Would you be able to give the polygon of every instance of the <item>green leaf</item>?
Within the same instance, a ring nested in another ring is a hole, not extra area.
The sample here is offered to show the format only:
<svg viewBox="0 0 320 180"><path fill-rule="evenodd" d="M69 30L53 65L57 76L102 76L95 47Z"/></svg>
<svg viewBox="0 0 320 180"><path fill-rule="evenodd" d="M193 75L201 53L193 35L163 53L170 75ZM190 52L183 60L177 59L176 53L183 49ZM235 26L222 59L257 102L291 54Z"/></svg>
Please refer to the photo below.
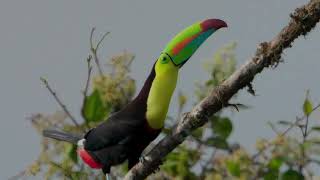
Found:
<svg viewBox="0 0 320 180"><path fill-rule="evenodd" d="M308 98L307 96L306 98L303 105L303 110L305 115L308 116L310 115L313 109L312 103L311 102Z"/></svg>
<svg viewBox="0 0 320 180"><path fill-rule="evenodd" d="M212 130L215 135L224 139L227 139L231 133L233 128L233 127L232 123L230 119L226 117L214 117L214 119L212 121Z"/></svg>
<svg viewBox="0 0 320 180"><path fill-rule="evenodd" d="M266 174L265 172L263 179L266 180L277 180L279 175L278 176L279 172L279 171L270 170L270 172L269 170Z"/></svg>
<svg viewBox="0 0 320 180"><path fill-rule="evenodd" d="M312 146L316 144L312 142L311 142L307 140L301 144L298 145L302 148L300 149L304 149L305 153L306 152L313 147L315 146Z"/></svg>
<svg viewBox="0 0 320 180"><path fill-rule="evenodd" d="M312 126L312 131L320 131L320 126L314 126L313 128Z"/></svg>
<svg viewBox="0 0 320 180"><path fill-rule="evenodd" d="M268 164L268 168L272 170L279 170L281 166L283 163L283 159L278 157L271 159Z"/></svg>
<svg viewBox="0 0 320 180"><path fill-rule="evenodd" d="M312 144L319 145L320 145L320 139L318 138L312 138L306 141L307 142L308 142Z"/></svg>
<svg viewBox="0 0 320 180"><path fill-rule="evenodd" d="M75 163L79 162L78 161L77 150L77 145L68 145L67 149L67 153L70 159Z"/></svg>
<svg viewBox="0 0 320 180"><path fill-rule="evenodd" d="M193 137L198 138L196 139L201 139L201 138L203 134L203 128L198 128L196 129L191 133Z"/></svg>
<svg viewBox="0 0 320 180"><path fill-rule="evenodd" d="M226 139L219 137L212 137L210 138L206 141L206 143L207 145L217 147L215 148L224 149L228 149L229 147L228 143L227 143Z"/></svg>
<svg viewBox="0 0 320 180"><path fill-rule="evenodd" d="M211 80L207 80L205 83L206 86L209 86L213 84L214 82L214 80L210 79Z"/></svg>
<svg viewBox="0 0 320 180"><path fill-rule="evenodd" d="M161 166L162 170L175 177L178 179L195 179L193 172L191 171L191 167L198 161L200 157L199 153L195 150L191 150L182 146L179 146L175 151L170 153L166 158L166 163L165 163Z"/></svg>
<svg viewBox="0 0 320 180"><path fill-rule="evenodd" d="M171 133L172 131L172 129L168 128L163 128L161 132L167 135Z"/></svg>
<svg viewBox="0 0 320 180"><path fill-rule="evenodd" d="M70 177L71 175L71 179L79 180L82 179L88 179L88 173L79 171L75 171L77 172L71 172Z"/></svg>
<svg viewBox="0 0 320 180"><path fill-rule="evenodd" d="M240 177L240 172L241 174L240 168L240 164L239 162L227 161L226 163L228 171L230 172L230 174L236 177Z"/></svg>
<svg viewBox="0 0 320 180"><path fill-rule="evenodd" d="M90 96L85 97L85 98L82 109L82 114L86 122L86 123L93 122L97 122L103 120L109 113L110 108L105 105L101 99L100 94L98 90L94 90Z"/></svg>
<svg viewBox="0 0 320 180"><path fill-rule="evenodd" d="M188 97L184 94L181 92L179 92L178 99L180 109L181 107L182 109L185 105L188 99Z"/></svg>
<svg viewBox="0 0 320 180"><path fill-rule="evenodd" d="M120 166L121 171L126 174L129 170L128 167L128 162L127 161L122 164Z"/></svg>
<svg viewBox="0 0 320 180"><path fill-rule="evenodd" d="M288 170L282 174L281 180L304 180L304 176L300 173L297 171L290 169Z"/></svg>

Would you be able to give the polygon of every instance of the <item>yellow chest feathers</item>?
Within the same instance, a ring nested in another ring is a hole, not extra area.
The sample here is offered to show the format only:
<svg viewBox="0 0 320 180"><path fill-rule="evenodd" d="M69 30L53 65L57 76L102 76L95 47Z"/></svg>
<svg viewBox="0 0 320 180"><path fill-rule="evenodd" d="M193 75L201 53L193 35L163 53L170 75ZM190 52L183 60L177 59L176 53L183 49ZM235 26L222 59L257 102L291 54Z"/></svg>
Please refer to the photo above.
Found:
<svg viewBox="0 0 320 180"><path fill-rule="evenodd" d="M156 68L156 74L155 78L152 83L151 87L147 101L147 107L146 118L148 122L149 126L155 129L159 129L163 127L166 117L168 110L171 98L176 86L178 75L178 71L179 70L170 68L166 69L160 69L162 70L157 69L157 65Z"/></svg>

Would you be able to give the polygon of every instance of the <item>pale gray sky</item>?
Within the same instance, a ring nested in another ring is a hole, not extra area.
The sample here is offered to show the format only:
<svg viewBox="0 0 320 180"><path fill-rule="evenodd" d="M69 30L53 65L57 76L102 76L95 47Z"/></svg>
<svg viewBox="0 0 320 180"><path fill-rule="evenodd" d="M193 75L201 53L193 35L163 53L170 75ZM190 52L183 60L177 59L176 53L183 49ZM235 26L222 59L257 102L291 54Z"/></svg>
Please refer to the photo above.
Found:
<svg viewBox="0 0 320 180"><path fill-rule="evenodd" d="M88 38L91 26L97 27L97 32L111 31L101 52L101 56L106 58L118 53L125 49L137 55L132 68L132 75L137 81L140 88L154 61L170 38L185 27L199 20L210 18L220 18L228 22L229 28L218 32L205 43L183 68L177 89L181 89L191 96L193 83L198 80L205 80L207 76L201 67L205 59L210 58L216 49L230 42L234 41L238 43L236 52L238 64L241 64L252 55L258 43L273 38L289 20L289 13L299 6L303 4L308 0L244 0L240 1L228 0L205 0L201 1L185 0L176 1L168 0L157 1L143 0L138 1L124 0L73 0L69 1L59 0L52 1L48 0L0 0L0 53L1 57L0 74L0 100L1 105L0 112L1 116L0 139L1 144L0 157L0 179L7 178L22 170L36 158L39 152L39 137L25 118L34 113L39 112L52 113L59 108L47 91L41 84L39 80L39 76L46 76L58 91L60 96L75 114L79 117L81 97L80 91L83 86L86 75L86 65L84 60L88 54ZM238 102L250 105L252 109L242 111L233 114L235 129L232 136L232 140L237 140L251 150L257 137L272 137L273 133L266 124L267 121L286 120L294 119L295 115L299 115L306 88L311 89L311 95L316 102L320 102L320 85L318 81L320 63L319 59L320 55L320 27L316 27L306 38L300 38L294 43L294 47L285 51L284 59L285 63L274 70L267 70L257 77L253 84L259 96L253 97L244 91L240 93ZM174 102L171 107L176 107Z"/></svg>

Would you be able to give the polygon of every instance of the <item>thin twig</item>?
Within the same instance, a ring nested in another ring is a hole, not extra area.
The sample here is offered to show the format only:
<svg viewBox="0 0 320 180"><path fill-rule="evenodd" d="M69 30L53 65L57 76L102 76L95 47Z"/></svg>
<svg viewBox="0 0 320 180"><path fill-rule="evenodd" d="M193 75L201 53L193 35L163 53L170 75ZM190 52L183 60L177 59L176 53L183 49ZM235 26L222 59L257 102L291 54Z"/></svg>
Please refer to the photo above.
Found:
<svg viewBox="0 0 320 180"><path fill-rule="evenodd" d="M218 150L215 148L214 147L213 151L210 156L204 163L203 165L200 161L201 168L202 168L201 172L202 170L201 174L204 175L205 175L205 174L209 169L210 171L209 166L212 161L213 161Z"/></svg>
<svg viewBox="0 0 320 180"><path fill-rule="evenodd" d="M309 115L312 113L308 113L304 116L306 116L306 121L304 126L304 130L302 129L303 127L301 127L302 135L303 135L303 139L302 146L299 147L301 147L302 155L302 161L299 165L299 172L302 173L306 160L306 155L304 143L306 142L308 135L308 129L309 119Z"/></svg>
<svg viewBox="0 0 320 180"><path fill-rule="evenodd" d="M97 52L102 43L105 38L110 32L106 32L98 42L96 46L94 48L93 41L93 37L95 29L96 28L92 28L90 35L90 51L91 51L97 67L100 75L103 76L103 73L102 68L100 64L100 61L98 57Z"/></svg>
<svg viewBox="0 0 320 180"><path fill-rule="evenodd" d="M91 63L92 57L90 54L87 59L87 70L88 68L87 78L84 91L83 92L83 100L81 112L83 119L85 116L85 110L84 108L86 103L88 91L89 90L89 86L91 77L92 68ZM86 120L85 121L85 125L87 129L87 130L91 128L90 127Z"/></svg>
<svg viewBox="0 0 320 180"><path fill-rule="evenodd" d="M301 118L297 117L295 122L291 124L290 125L286 130L281 133L277 133L278 135L278 136L282 137L284 136L294 127L300 122L304 119L309 117L305 115ZM262 153L268 149L266 148L264 149L263 149L259 151L255 154L252 157L253 161L254 160ZM320 107L320 104L319 104L313 108L310 114L316 110ZM308 135L308 132L304 132L306 131L300 128L300 130L301 130L304 137L305 139L305 135ZM270 141L268 141L266 145L267 147L271 145L272 145Z"/></svg>
<svg viewBox="0 0 320 180"><path fill-rule="evenodd" d="M26 170L22 171L15 175L7 179L10 180L17 180L24 179L22 177L26 176Z"/></svg>
<svg viewBox="0 0 320 180"><path fill-rule="evenodd" d="M101 44L105 38L110 32L106 32L102 37L98 43L97 44L96 49L95 47L96 51L99 49L99 48Z"/></svg>
<svg viewBox="0 0 320 180"><path fill-rule="evenodd" d="M296 125L307 117L305 114L304 116L303 116L300 118L296 118L296 119L295 123L291 124L283 133L282 132L280 136L285 136L294 126L295 128L295 124ZM316 110L320 107L320 102L318 105L314 107L310 113L310 114Z"/></svg>
<svg viewBox="0 0 320 180"><path fill-rule="evenodd" d="M272 142L271 141L267 141L269 142L266 142L265 146L266 147L260 150L256 153L251 156L252 161L256 163L257 158L262 154L268 149L272 147L274 145L270 143Z"/></svg>
<svg viewBox="0 0 320 180"><path fill-rule="evenodd" d="M306 119L306 123L303 127L299 126L298 126L301 131L301 132L303 136L303 142L304 144L309 133L308 132L308 127L309 115L305 115L301 117L302 118L297 117L295 122L291 124L290 125L286 130L281 133L277 133L278 135L283 137L284 136L294 127L300 122L305 119ZM267 148L266 148L259 151L255 154L252 157L253 161L254 160L261 154L267 150ZM320 104L318 104L318 105L314 107L310 113L310 114L316 110L320 107ZM304 160L305 158L305 154L303 146L302 147L302 154ZM268 148L271 144L272 146L271 141L268 141L266 145ZM300 164L299 169L301 172L302 170L302 164Z"/></svg>
<svg viewBox="0 0 320 180"><path fill-rule="evenodd" d="M90 54L87 59L87 67L88 71L86 85L85 83L85 88L83 92L84 98L87 96L88 91L90 82L92 69L91 62L92 57Z"/></svg>
<svg viewBox="0 0 320 180"><path fill-rule="evenodd" d="M270 120L267 124L270 126L273 131L274 132L278 135L280 135L280 133L273 124L272 122L271 124Z"/></svg>
<svg viewBox="0 0 320 180"><path fill-rule="evenodd" d="M39 79L43 82L45 86L49 91L57 102L61 107L63 110L71 120L74 124L76 126L80 129L81 129L79 124L69 111L66 106L58 97L56 93L50 86L48 82L45 78L42 77Z"/></svg>
<svg viewBox="0 0 320 180"><path fill-rule="evenodd" d="M94 50L93 43L93 36L95 29L95 28L94 26L91 30L90 37L90 51Z"/></svg>
<svg viewBox="0 0 320 180"><path fill-rule="evenodd" d="M56 167L60 169L62 170L60 171L62 171L64 176L68 178L72 179L72 175L70 174L73 173L69 170L65 168L61 165L52 161L50 161L50 163L51 165Z"/></svg>

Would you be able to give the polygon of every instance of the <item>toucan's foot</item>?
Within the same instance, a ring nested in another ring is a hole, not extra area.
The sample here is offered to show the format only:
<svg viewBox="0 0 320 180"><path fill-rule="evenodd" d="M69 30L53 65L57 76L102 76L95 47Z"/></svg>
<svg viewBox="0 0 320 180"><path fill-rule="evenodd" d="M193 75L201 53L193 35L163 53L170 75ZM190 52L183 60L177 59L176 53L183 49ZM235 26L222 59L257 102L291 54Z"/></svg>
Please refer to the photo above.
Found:
<svg viewBox="0 0 320 180"><path fill-rule="evenodd" d="M247 90L251 95L256 96L255 91L253 88L252 84L250 83L247 84L248 89Z"/></svg>
<svg viewBox="0 0 320 180"><path fill-rule="evenodd" d="M110 173L110 171L111 167L109 166L103 166L102 170L105 175L106 173L106 175Z"/></svg>
<svg viewBox="0 0 320 180"><path fill-rule="evenodd" d="M147 156L140 156L139 158L139 162L144 163L147 161L151 161L151 158Z"/></svg>
<svg viewBox="0 0 320 180"><path fill-rule="evenodd" d="M142 163L144 163L146 160L145 156L140 156L139 158L139 162Z"/></svg>
<svg viewBox="0 0 320 180"><path fill-rule="evenodd" d="M158 167L154 170L153 171L152 173L158 173L156 172L160 171L160 167Z"/></svg>
<svg viewBox="0 0 320 180"><path fill-rule="evenodd" d="M105 176L106 178L106 180L111 180L111 178L109 174L107 172Z"/></svg>

